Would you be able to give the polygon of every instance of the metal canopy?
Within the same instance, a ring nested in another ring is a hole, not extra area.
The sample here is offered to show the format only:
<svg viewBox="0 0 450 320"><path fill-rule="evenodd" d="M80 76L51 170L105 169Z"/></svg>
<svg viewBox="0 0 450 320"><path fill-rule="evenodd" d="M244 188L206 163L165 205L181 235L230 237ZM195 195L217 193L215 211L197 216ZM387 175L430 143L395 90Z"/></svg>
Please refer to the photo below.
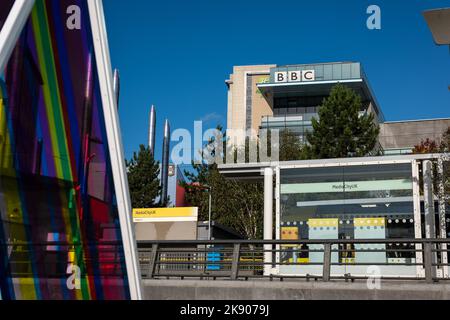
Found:
<svg viewBox="0 0 450 320"><path fill-rule="evenodd" d="M348 86L358 91L364 98L368 100L371 98L367 91L363 90L363 79L356 79L352 80L337 80L325 81L303 82L279 83L267 83L257 84L258 88L264 93L264 95L276 97L289 95L296 94L296 95L301 94L306 96L309 95L327 95L331 92L332 87L338 83L344 83Z"/></svg>
<svg viewBox="0 0 450 320"><path fill-rule="evenodd" d="M433 35L434 40L437 45L450 45L450 8L441 8L443 9L438 9L426 11L423 14L426 21Z"/></svg>
<svg viewBox="0 0 450 320"><path fill-rule="evenodd" d="M289 161L273 162L253 163L231 164L218 165L219 172L227 179L240 180L264 180L264 168L272 168L315 167L321 167L344 166L366 164L399 163L403 163L415 160L433 160L443 158L450 157L450 154L416 154L414 155L398 155L374 157L350 158L329 159L313 160Z"/></svg>

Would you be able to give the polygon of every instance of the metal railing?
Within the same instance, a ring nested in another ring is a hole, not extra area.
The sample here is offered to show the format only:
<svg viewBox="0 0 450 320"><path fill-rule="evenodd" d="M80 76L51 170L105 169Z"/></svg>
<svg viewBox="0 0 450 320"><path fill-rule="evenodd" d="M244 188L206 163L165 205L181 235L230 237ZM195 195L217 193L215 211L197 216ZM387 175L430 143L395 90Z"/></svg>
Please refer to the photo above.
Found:
<svg viewBox="0 0 450 320"><path fill-rule="evenodd" d="M363 274L350 271L355 267L367 267L372 266L396 268L403 267L416 268L418 273L392 276L381 274L379 278L428 281L428 283L450 279L448 258L450 239L395 239L385 240L371 239L369 240L283 240L261 241L230 240L214 241L151 241L137 242L142 279L169 278L231 279L232 280L258 278L280 279L291 278L302 278L329 281L333 279L366 279L372 277L369 273ZM84 269L88 266L99 266L93 271L102 277L124 277L123 264L125 260L122 244L118 242L102 242L87 244L60 242L46 242L42 243L0 243L0 251L7 254L0 258L0 263L4 264L0 270L7 270L9 277L35 277L36 266L40 277L65 278L68 265L78 262ZM382 253L383 261L378 258L371 262L370 258ZM294 272L279 270L286 267L294 268ZM343 267L351 272L336 271L338 267ZM314 267L312 271L304 271L306 267ZM361 254L365 254L365 259L358 259ZM273 269L280 271L274 273Z"/></svg>
<svg viewBox="0 0 450 320"><path fill-rule="evenodd" d="M374 275L367 273L336 272L336 268L341 267L350 270L355 267L366 268L372 266L383 268L409 267L415 274L398 272L395 276L379 274L380 279L422 280L430 283L448 279L448 246L450 239L395 239L385 240L372 239L368 240L317 240L227 241L146 241L138 242L138 248L142 279L169 278L189 278L212 279L226 278L231 280L257 278L280 278L281 282L284 278L302 278L329 281L333 279L367 279ZM295 272L271 272L275 269L286 266L296 267ZM314 272L301 272L307 266L315 266ZM373 261L369 259L381 253L384 258L381 262L379 257ZM358 259L362 254L366 254L364 259ZM272 259L265 258L268 254Z"/></svg>
<svg viewBox="0 0 450 320"><path fill-rule="evenodd" d="M8 277L15 278L33 278L37 277L55 279L63 279L67 278L67 269L69 265L79 266L82 277L89 271L94 276L108 278L124 278L124 269L123 265L125 260L122 243L115 241L105 241L89 243L59 242L46 242L38 243L20 242L0 243L0 251L2 255L0 258L0 271L6 272Z"/></svg>

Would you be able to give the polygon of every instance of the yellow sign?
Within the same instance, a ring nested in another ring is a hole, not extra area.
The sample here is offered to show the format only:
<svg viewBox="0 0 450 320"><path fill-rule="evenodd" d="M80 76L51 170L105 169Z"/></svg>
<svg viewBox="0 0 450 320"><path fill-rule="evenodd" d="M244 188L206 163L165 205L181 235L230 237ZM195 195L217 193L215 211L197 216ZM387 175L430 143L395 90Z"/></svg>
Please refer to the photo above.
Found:
<svg viewBox="0 0 450 320"><path fill-rule="evenodd" d="M357 227L385 227L386 223L386 222L385 218L375 217L373 218L355 218L354 221L354 226Z"/></svg>
<svg viewBox="0 0 450 320"><path fill-rule="evenodd" d="M339 223L339 220L337 219L311 219L307 221L310 228L327 227L338 227Z"/></svg>
<svg viewBox="0 0 450 320"><path fill-rule="evenodd" d="M299 236L298 227L282 227L281 230L281 239L284 240L298 240L299 238Z"/></svg>
<svg viewBox="0 0 450 320"><path fill-rule="evenodd" d="M178 207L176 208L161 208L133 209L133 218L134 222L161 222L184 221L197 221L198 215L198 207Z"/></svg>

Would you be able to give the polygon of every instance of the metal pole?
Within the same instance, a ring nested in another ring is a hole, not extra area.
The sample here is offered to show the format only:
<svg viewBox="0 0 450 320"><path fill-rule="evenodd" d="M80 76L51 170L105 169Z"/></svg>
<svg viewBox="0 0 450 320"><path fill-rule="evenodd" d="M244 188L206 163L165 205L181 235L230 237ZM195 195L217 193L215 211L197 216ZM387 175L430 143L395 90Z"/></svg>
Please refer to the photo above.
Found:
<svg viewBox="0 0 450 320"><path fill-rule="evenodd" d="M324 246L324 253L323 272L323 281L326 282L330 281L331 267L331 252L332 246L331 248L331 243L326 243Z"/></svg>
<svg viewBox="0 0 450 320"><path fill-rule="evenodd" d="M425 275L425 279L427 283L433 283L433 279L435 276L435 274L433 266L433 260L432 243L427 241L424 245L424 261Z"/></svg>
<svg viewBox="0 0 450 320"><path fill-rule="evenodd" d="M423 162L423 170L424 192L424 206L425 212L424 210L425 222L425 233L427 239L432 239L436 237L435 222L435 212L433 190L433 165L431 161L427 160Z"/></svg>
<svg viewBox="0 0 450 320"><path fill-rule="evenodd" d="M115 68L114 73L113 82L114 92L117 104L117 109L119 109L120 93L120 79L119 70Z"/></svg>
<svg viewBox="0 0 450 320"><path fill-rule="evenodd" d="M154 105L151 106L151 107L149 119L149 129L148 144L152 157L154 157L155 144L156 130L156 109Z"/></svg>
<svg viewBox="0 0 450 320"><path fill-rule="evenodd" d="M168 120L165 121L164 132L163 149L161 169L161 190L162 188L161 195L161 205L166 207L168 205L167 201L168 193L168 173L169 161L170 139L170 125Z"/></svg>
<svg viewBox="0 0 450 320"><path fill-rule="evenodd" d="M211 211L212 201L212 189L213 188L209 187L209 208L208 225L208 240L210 240L212 239L211 224L212 215Z"/></svg>
<svg viewBox="0 0 450 320"><path fill-rule="evenodd" d="M264 240L273 240L273 168L265 168L264 171ZM273 262L272 255L272 245L264 245L264 262L266 263L264 266L264 275L267 276L271 274L272 265L270 264Z"/></svg>
<svg viewBox="0 0 450 320"><path fill-rule="evenodd" d="M238 279L239 269L240 255L240 251L241 245L239 244L234 244L233 256L231 272L231 280L236 280Z"/></svg>
<svg viewBox="0 0 450 320"><path fill-rule="evenodd" d="M444 182L445 184L444 165L444 160L441 156L438 160L438 190L439 212L439 234L441 239L447 238L446 219L446 208L445 193L445 189ZM447 244L441 244L440 249L444 251L441 254L441 263L445 264L442 266L443 272L443 278L449 278L448 265Z"/></svg>
<svg viewBox="0 0 450 320"><path fill-rule="evenodd" d="M433 163L429 160L424 160L423 163L423 177L424 187L423 185L424 193L424 207L425 229L425 233L426 239L436 239L435 211L434 201L433 182ZM426 255L425 264L425 272L427 280L428 281L436 276L436 267L431 266L437 261L436 253L432 253L432 248L435 246L431 243L426 243L425 248L424 254ZM431 275L427 274L431 272Z"/></svg>

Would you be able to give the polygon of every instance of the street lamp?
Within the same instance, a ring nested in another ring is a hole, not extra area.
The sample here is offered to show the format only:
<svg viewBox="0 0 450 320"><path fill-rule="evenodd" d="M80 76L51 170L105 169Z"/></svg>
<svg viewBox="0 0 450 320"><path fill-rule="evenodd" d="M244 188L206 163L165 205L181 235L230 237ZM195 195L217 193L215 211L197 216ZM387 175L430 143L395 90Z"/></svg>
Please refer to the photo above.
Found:
<svg viewBox="0 0 450 320"><path fill-rule="evenodd" d="M435 9L426 11L423 14L426 21L433 36L436 45L446 45L450 47L450 8L443 8L439 9ZM448 88L450 91L450 86Z"/></svg>

